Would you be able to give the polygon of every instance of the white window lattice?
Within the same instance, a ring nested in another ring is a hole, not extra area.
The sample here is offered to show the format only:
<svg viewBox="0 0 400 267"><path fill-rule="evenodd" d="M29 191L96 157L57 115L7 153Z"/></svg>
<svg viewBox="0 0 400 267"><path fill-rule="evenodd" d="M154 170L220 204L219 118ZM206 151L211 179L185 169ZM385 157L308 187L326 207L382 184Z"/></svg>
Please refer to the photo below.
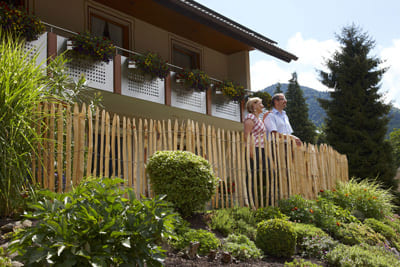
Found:
<svg viewBox="0 0 400 267"><path fill-rule="evenodd" d="M178 105L192 106L194 110L195 109L201 109L204 103L203 104L203 99L205 94L204 92L200 92L192 91L189 89L185 88L181 85L180 84L176 84L174 88L175 92L176 92L175 96L176 96L175 100Z"/></svg>
<svg viewBox="0 0 400 267"><path fill-rule="evenodd" d="M165 90L164 79L157 78L152 80L150 77L146 77L135 69L128 69L128 58L123 56L121 58L121 94L157 103L164 104L165 102Z"/></svg>
<svg viewBox="0 0 400 267"><path fill-rule="evenodd" d="M223 96L217 96L213 98L212 110L212 114L213 116L232 120L240 122L240 104L234 101L229 101Z"/></svg>
<svg viewBox="0 0 400 267"><path fill-rule="evenodd" d="M27 57L31 60L34 58L35 54L37 54L36 65L43 63L44 66L46 66L46 62L45 61L47 57L47 34L45 33L40 36L37 40L25 43L24 50L25 53L29 53Z"/></svg>
<svg viewBox="0 0 400 267"><path fill-rule="evenodd" d="M113 68L113 60L107 63L103 62L97 62L88 60L81 58L71 58L70 62L66 63L66 73L72 77L76 81L80 78L82 74L85 76L88 86L92 88L106 91L113 92L114 81ZM67 38L61 36L57 36L57 53L60 54L67 49Z"/></svg>
<svg viewBox="0 0 400 267"><path fill-rule="evenodd" d="M145 76L138 73L133 72L135 71L130 71L128 75L128 91L132 92L132 94L139 94L150 97L156 97L156 98L160 97L159 79L151 80L145 78Z"/></svg>
<svg viewBox="0 0 400 267"><path fill-rule="evenodd" d="M85 74L85 77L87 81L98 83L104 85L106 84L106 71L105 64L103 63L95 63L83 60L77 59L75 59L67 63L68 71L68 73L71 77L80 79L81 74Z"/></svg>

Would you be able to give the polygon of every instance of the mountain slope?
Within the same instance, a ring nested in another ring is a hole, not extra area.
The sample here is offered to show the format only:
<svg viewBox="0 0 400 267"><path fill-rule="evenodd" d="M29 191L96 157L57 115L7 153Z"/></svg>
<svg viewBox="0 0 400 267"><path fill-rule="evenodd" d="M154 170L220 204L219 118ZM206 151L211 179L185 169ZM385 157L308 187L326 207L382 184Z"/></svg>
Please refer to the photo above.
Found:
<svg viewBox="0 0 400 267"><path fill-rule="evenodd" d="M329 99L329 93L316 90L309 87L304 86L300 86L303 92L305 100L308 105L309 109L309 117L312 122L319 128L323 122L326 115L325 111L320 106L317 100L319 98L325 99ZM396 128L400 128L400 109L393 107L388 115L391 119L388 125L387 135ZM275 90L277 83L262 90L268 92L272 96ZM288 84L281 84L281 90L285 93L288 87Z"/></svg>

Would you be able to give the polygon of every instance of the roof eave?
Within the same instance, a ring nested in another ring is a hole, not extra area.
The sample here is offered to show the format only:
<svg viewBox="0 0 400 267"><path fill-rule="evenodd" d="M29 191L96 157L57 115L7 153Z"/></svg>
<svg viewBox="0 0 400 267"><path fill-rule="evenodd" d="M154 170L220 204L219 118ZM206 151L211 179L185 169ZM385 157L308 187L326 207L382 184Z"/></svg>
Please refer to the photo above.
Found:
<svg viewBox="0 0 400 267"><path fill-rule="evenodd" d="M243 43L251 46L258 50L280 59L286 62L290 62L292 60L297 60L298 57L276 46L276 42L249 29L200 4L191 0L153 0L173 10L202 24L212 28ZM199 7L195 9L193 6Z"/></svg>

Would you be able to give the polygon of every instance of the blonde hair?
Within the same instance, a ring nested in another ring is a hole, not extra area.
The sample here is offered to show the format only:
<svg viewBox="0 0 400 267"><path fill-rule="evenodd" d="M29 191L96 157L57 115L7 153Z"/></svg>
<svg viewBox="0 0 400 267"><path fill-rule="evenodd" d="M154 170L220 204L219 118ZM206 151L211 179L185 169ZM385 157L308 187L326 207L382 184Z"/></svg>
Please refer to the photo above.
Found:
<svg viewBox="0 0 400 267"><path fill-rule="evenodd" d="M261 102L262 101L261 98L257 97L252 97L251 99L250 97L246 103L246 108L249 113L253 113L254 111L254 109L253 104L259 101Z"/></svg>

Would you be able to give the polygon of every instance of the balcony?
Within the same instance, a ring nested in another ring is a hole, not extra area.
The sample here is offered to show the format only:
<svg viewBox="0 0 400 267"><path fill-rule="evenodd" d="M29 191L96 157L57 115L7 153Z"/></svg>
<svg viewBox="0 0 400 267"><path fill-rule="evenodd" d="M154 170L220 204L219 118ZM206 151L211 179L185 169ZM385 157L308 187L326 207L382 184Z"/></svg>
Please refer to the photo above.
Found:
<svg viewBox="0 0 400 267"><path fill-rule="evenodd" d="M130 66L128 57L117 54L110 62L94 62L83 59L72 59L66 66L66 71L74 80L78 80L81 75L84 74L89 87L99 90L105 93L105 99L114 99L117 95L129 98L143 100L152 105L154 103L179 109L181 113L187 111L227 120L231 122L241 123L243 103L231 101L226 97L217 93L210 89L205 92L200 92L186 88L175 80L175 72L171 71L169 75L164 79L148 79ZM55 55L59 55L67 50L67 42L68 38L51 32L44 33L38 40L26 44L26 48L31 54L38 53L37 64L41 63L46 64L46 59L51 60ZM124 53L135 53L135 52L122 49ZM215 83L219 80L212 79ZM122 101L129 101L127 98ZM117 103L118 100L111 100ZM110 110L114 109L107 107Z"/></svg>

